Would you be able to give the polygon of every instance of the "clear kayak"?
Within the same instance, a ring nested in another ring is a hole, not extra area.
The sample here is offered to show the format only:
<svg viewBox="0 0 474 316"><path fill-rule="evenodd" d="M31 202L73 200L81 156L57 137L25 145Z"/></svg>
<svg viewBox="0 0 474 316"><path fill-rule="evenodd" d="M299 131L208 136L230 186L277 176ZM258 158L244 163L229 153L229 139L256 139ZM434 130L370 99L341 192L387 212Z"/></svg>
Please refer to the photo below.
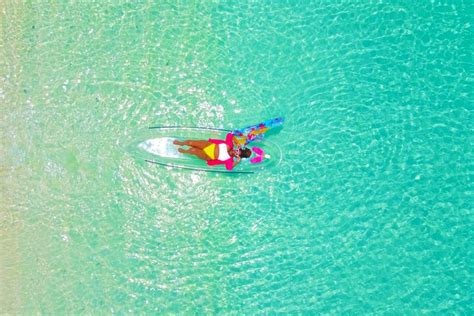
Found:
<svg viewBox="0 0 474 316"><path fill-rule="evenodd" d="M281 151L277 144L267 140L260 142L255 142L248 146L249 148L256 147L262 149L264 153L262 161L258 163L250 163L251 157L247 159L242 159L240 163L231 170L226 170L223 165L213 166L208 166L204 160L199 159L192 155L183 154L178 151L178 146L172 144L174 140L196 139L205 140L212 138L224 140L226 136L231 130L213 128L193 127L162 127L158 126L149 128L146 138L137 140L131 144L133 151L138 153L139 157L148 162L166 167L194 170L199 171L225 173L253 173L273 167L280 163L282 156Z"/></svg>

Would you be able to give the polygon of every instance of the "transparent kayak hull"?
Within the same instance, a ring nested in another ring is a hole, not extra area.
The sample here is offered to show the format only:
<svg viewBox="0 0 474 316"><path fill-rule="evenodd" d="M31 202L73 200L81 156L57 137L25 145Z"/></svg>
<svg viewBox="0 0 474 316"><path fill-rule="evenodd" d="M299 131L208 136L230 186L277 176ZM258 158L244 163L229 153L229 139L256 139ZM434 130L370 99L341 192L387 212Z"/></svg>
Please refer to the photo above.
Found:
<svg viewBox="0 0 474 316"><path fill-rule="evenodd" d="M184 154L178 152L178 146L173 144L174 139L183 140L189 139L206 140L210 138L223 139L229 131L224 129L203 128L195 127L152 127L132 143L130 149L137 153L139 158L151 163L167 167L209 172L232 173L252 173L262 171L275 166L280 163L282 156L281 151L277 144L267 140L253 143L248 146L250 149L255 146L264 150L265 154L262 162L254 164L250 163L250 159L244 159L231 171L225 169L224 165L212 166L208 166L205 161L199 159L192 155Z"/></svg>

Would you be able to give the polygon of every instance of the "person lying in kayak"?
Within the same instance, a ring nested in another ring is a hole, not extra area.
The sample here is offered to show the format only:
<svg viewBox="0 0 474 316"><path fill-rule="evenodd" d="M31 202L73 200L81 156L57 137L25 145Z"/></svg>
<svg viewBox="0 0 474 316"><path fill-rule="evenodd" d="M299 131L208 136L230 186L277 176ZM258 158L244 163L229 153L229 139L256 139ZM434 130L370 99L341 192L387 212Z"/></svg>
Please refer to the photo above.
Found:
<svg viewBox="0 0 474 316"><path fill-rule="evenodd" d="M194 155L203 160L206 160L209 166L224 164L227 170L231 170L240 162L241 158L247 158L251 156L251 150L245 147L240 148L237 144L237 149L234 149L233 135L229 132L226 136L226 140L211 139L205 140L188 140L182 141L176 140L172 143L179 146L188 146L188 149L178 148L179 153Z"/></svg>

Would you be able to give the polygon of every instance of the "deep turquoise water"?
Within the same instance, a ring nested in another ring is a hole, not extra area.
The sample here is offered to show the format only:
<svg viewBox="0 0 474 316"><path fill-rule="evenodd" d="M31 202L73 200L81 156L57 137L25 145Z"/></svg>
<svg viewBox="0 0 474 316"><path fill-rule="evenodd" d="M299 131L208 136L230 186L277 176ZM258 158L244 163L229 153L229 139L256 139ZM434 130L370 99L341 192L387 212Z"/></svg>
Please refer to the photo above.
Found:
<svg viewBox="0 0 474 316"><path fill-rule="evenodd" d="M8 313L74 314L79 313L284 314L473 314L473 216L472 1L386 1L188 2L99 2L50 4L34 1L20 3L8 0L0 5L1 199L1 226L0 311ZM285 154L280 166L254 176L231 176L169 170L145 163L126 148L150 125L190 125L237 128L280 115L286 118L285 128L271 139L279 143Z"/></svg>

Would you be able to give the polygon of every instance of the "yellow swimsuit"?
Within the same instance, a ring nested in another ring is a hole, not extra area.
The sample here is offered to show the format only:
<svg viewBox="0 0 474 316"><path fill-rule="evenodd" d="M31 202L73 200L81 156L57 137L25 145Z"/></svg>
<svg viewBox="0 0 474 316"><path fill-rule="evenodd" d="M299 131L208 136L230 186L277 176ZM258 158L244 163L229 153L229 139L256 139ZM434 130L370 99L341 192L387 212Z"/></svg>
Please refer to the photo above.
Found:
<svg viewBox="0 0 474 316"><path fill-rule="evenodd" d="M211 160L215 160L215 149L216 145L215 144L211 144L204 148L203 150L208 156Z"/></svg>

